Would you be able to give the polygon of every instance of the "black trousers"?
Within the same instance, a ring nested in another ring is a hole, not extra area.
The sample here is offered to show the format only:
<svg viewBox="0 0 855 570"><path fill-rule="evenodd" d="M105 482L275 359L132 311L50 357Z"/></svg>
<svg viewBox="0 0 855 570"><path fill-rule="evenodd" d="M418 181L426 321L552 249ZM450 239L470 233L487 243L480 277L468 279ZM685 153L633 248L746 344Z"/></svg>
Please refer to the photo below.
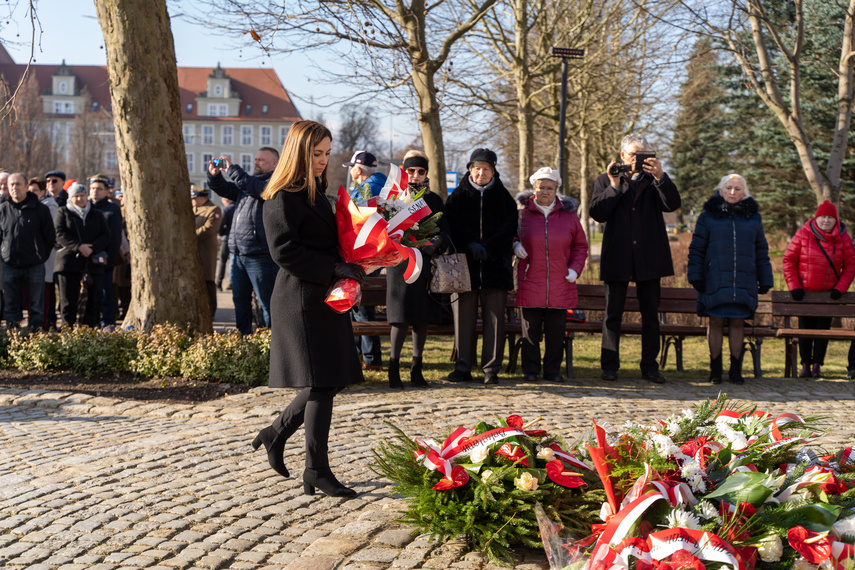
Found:
<svg viewBox="0 0 855 570"><path fill-rule="evenodd" d="M543 369L544 375L559 374L563 357L567 313L565 309L523 307L521 311L522 319L522 370L525 375L538 375L541 370L540 342L545 336L545 349L543 359Z"/></svg>
<svg viewBox="0 0 855 570"><path fill-rule="evenodd" d="M72 326L77 323L78 309L78 304L80 296L82 273L55 273L60 295L60 314L65 325ZM87 296L83 319L80 324L96 328L100 326L101 297L101 289L102 274L92 274L93 283L87 287Z"/></svg>
<svg viewBox="0 0 855 570"><path fill-rule="evenodd" d="M325 470L329 468L328 449L328 444L332 415L334 397L344 387L306 387L298 393L288 406L274 421L272 425L276 431L288 438L292 436L301 425L305 425L306 469Z"/></svg>
<svg viewBox="0 0 855 570"><path fill-rule="evenodd" d="M823 365L828 343L828 339L817 339L799 338L799 349L800 359L802 364L815 364ZM803 329L822 330L829 329L831 325L832 317L799 317L799 328Z"/></svg>
<svg viewBox="0 0 855 570"><path fill-rule="evenodd" d="M659 332L660 328L658 314L661 292L660 279L636 282L637 295L642 321L642 353L640 367L643 373L658 372L658 357L660 343ZM602 334L601 365L603 371L616 372L620 367L620 344L621 324L629 282L605 282L606 308Z"/></svg>
<svg viewBox="0 0 855 570"><path fill-rule="evenodd" d="M217 309L217 289L214 281L206 281L206 286L207 294L211 311L212 320L213 319Z"/></svg>

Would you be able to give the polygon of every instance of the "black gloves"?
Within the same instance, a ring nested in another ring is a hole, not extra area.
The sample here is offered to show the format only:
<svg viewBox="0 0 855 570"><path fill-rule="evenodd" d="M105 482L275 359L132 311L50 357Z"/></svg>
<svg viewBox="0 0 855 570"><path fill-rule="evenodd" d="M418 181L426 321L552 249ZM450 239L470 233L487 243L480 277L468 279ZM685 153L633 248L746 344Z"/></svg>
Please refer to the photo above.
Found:
<svg viewBox="0 0 855 570"><path fill-rule="evenodd" d="M431 238L428 243L424 245L420 248L420 252L425 256L429 257L433 257L438 251L442 249L442 244L443 242L441 237L437 235Z"/></svg>
<svg viewBox="0 0 855 570"><path fill-rule="evenodd" d="M770 288L770 286L759 286L758 290L758 294L763 295L769 292Z"/></svg>
<svg viewBox="0 0 855 570"><path fill-rule="evenodd" d="M342 262L336 262L333 272L335 277L354 280L361 284L364 281L366 274L363 268L357 264Z"/></svg>
<svg viewBox="0 0 855 570"><path fill-rule="evenodd" d="M830 292L830 296L832 300L839 300L842 296L842 292L836 289L832 289Z"/></svg>
<svg viewBox="0 0 855 570"><path fill-rule="evenodd" d="M483 245L476 242L472 242L467 246L467 250L475 260L482 261L486 260L487 256L487 252Z"/></svg>
<svg viewBox="0 0 855 570"><path fill-rule="evenodd" d="M705 281L703 280L697 280L691 282L692 287L699 293L705 293Z"/></svg>
<svg viewBox="0 0 855 570"><path fill-rule="evenodd" d="M805 292L804 289L800 288L798 289L792 290L791 293L792 298L796 301L800 301L804 299Z"/></svg>

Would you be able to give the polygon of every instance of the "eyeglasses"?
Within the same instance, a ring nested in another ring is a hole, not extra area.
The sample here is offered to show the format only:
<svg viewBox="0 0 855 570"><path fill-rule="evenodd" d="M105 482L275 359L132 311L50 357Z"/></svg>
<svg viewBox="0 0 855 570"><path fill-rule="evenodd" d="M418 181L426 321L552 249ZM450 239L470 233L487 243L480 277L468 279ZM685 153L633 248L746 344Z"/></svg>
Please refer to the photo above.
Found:
<svg viewBox="0 0 855 570"><path fill-rule="evenodd" d="M424 175L428 172L425 169L421 168L411 167L413 168L409 168L405 171L410 175Z"/></svg>
<svg viewBox="0 0 855 570"><path fill-rule="evenodd" d="M61 179L55 178L49 178L45 181L50 184L60 183L62 182Z"/></svg>

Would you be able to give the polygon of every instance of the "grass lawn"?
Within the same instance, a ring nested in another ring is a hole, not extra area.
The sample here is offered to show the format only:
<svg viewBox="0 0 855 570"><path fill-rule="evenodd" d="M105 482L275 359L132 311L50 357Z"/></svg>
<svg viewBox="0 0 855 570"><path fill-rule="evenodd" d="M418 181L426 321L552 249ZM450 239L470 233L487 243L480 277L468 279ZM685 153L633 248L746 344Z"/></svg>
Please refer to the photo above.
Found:
<svg viewBox="0 0 855 570"><path fill-rule="evenodd" d="M705 338L692 337L684 340L683 360L685 369L682 373L676 371L673 349L669 350L669 360L662 373L672 380L685 379L697 380L708 378L709 354ZM439 381L453 370L453 363L449 360L453 344L453 337L429 337L425 348L424 361L424 375L428 381ZM601 373L599 361L601 335L577 335L574 344L575 379L594 378L598 380ZM772 381L784 374L784 341L777 339L765 339L762 346L762 365L764 377ZM849 342L830 341L823 372L825 378L846 378ZM638 364L640 357L640 336L629 335L622 339L622 374L626 377L639 377ZM404 347L401 366L402 379L408 382L411 346L408 342ZM508 351L506 346L506 353L500 378L522 382L522 372L518 361L516 372L511 375L504 372ZM373 382L387 382L386 371L366 371L366 380ZM743 374L747 378L754 376L749 354L744 363ZM383 345L383 364L387 363L389 351L389 337L381 337ZM727 343L725 338L724 368L725 374L729 366ZM482 375L479 369L473 369L473 375L477 378ZM480 359L480 341L478 349Z"/></svg>

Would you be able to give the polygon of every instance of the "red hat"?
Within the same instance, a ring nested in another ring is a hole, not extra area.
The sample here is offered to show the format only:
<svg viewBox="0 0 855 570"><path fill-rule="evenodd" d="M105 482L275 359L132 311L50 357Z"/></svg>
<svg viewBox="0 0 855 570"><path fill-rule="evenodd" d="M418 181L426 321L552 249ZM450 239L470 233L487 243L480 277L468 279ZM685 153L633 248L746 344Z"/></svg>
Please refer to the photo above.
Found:
<svg viewBox="0 0 855 570"><path fill-rule="evenodd" d="M826 216L830 216L837 220L838 220L838 212L836 207L830 201L826 200L818 206L816 212L815 217Z"/></svg>
<svg viewBox="0 0 855 570"><path fill-rule="evenodd" d="M67 179L63 186L63 189L67 191L70 187L73 184L77 182L77 180L73 179Z"/></svg>

